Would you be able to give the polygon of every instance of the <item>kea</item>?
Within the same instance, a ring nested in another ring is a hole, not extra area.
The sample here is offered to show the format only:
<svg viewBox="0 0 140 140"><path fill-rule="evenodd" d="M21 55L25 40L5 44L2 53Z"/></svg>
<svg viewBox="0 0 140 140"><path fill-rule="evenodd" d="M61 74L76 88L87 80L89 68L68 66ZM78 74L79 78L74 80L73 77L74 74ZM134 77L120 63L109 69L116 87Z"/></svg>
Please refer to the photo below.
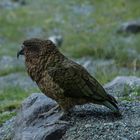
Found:
<svg viewBox="0 0 140 140"><path fill-rule="evenodd" d="M109 95L97 80L89 74L89 73L84 67L69 59L60 52L52 41L48 40L44 40L36 38L32 38L24 41L22 47L22 49L16 54L18 58L20 54L25 56L25 63L27 70L28 73L32 80L36 82L39 88L44 94L57 102L59 104L51 110L54 111L59 106L63 112L67 112L71 109L76 105L81 105L89 103L92 103L106 106L114 112L119 114L119 108L118 108L116 99L113 96Z"/></svg>

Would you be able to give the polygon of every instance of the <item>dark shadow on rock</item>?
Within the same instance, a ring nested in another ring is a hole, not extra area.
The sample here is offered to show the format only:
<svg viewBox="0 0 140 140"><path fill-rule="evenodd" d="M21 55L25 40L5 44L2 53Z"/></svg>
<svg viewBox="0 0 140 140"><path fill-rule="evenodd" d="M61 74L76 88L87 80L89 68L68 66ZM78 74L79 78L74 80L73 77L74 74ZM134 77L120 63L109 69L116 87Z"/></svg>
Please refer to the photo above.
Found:
<svg viewBox="0 0 140 140"><path fill-rule="evenodd" d="M130 21L132 22L123 23L119 29L118 29L117 33L125 33L132 34L136 34L140 33L140 21Z"/></svg>
<svg viewBox="0 0 140 140"><path fill-rule="evenodd" d="M76 113L76 117L82 118L85 117L89 117L101 119L105 120L107 116L108 120L112 121L112 118L115 118L117 120L122 118L122 115L113 113L114 112L104 112L92 111L89 111L85 112L78 112Z"/></svg>
<svg viewBox="0 0 140 140"><path fill-rule="evenodd" d="M77 107L75 111L69 116L69 120L71 120L73 124L73 126L68 129L66 133L63 137L64 140L70 140L68 139L75 140L73 139L81 140L102 139L100 140L108 139L119 140L123 138L126 139L135 139L135 138L140 136L139 130L140 122L138 118L139 118L140 114L140 103L138 102L130 102L124 101L120 103L119 102L120 111L122 115L120 116L117 115L113 113L105 108L104 109L100 106L95 107L94 105L85 105L81 108Z"/></svg>
<svg viewBox="0 0 140 140"><path fill-rule="evenodd" d="M85 118L94 119L96 120L97 119L101 121L114 122L122 119L123 115L121 113L119 114L113 112L107 109L107 112L104 108L104 110L100 109L100 106L96 108L97 107L92 107L94 108L90 110L82 109L80 107L80 106L75 110L71 110L71 112L65 116L64 115L62 119L69 120L71 120L72 116L73 117L80 120L84 120ZM85 106L89 106L91 105L87 105Z"/></svg>
<svg viewBox="0 0 140 140"><path fill-rule="evenodd" d="M56 123L60 121L62 117L62 113L59 111L60 112L55 112L49 116L47 117L39 117L39 115L43 113L48 111L55 106L56 106L56 102L54 101L42 94L38 94L36 93L34 94L33 94L29 97L23 102L21 107L16 118L14 130L15 130L14 139L15 140L20 140L18 139L25 140L23 139L30 140L30 139L37 140L58 140L63 136L66 131L68 127L68 124L57 124L59 123Z"/></svg>
<svg viewBox="0 0 140 140"><path fill-rule="evenodd" d="M27 3L27 1L25 0L10 0L13 2L19 3L21 5L26 5Z"/></svg>

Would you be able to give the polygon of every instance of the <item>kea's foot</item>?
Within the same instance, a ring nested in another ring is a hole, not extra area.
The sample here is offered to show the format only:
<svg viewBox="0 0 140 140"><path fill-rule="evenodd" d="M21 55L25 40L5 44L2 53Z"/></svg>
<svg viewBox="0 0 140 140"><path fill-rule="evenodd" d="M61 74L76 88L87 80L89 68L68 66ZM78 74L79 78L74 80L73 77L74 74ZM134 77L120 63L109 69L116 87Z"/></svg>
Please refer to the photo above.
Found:
<svg viewBox="0 0 140 140"><path fill-rule="evenodd" d="M49 122L45 124L44 124L41 126L48 127L55 125L67 125L71 124L67 121L61 120L60 119L62 119L62 118L65 114L65 112L63 110L59 115L60 118L58 119L60 120L53 121L55 122L50 122L49 124Z"/></svg>
<svg viewBox="0 0 140 140"><path fill-rule="evenodd" d="M58 121L50 123L45 124L44 127L47 127L55 125L69 125L69 122L61 120L58 120Z"/></svg>
<svg viewBox="0 0 140 140"><path fill-rule="evenodd" d="M56 112L58 112L55 110L59 109L59 105L54 106L56 107L51 108L48 112L44 112L44 113L38 115L39 119L41 117L47 117L51 115Z"/></svg>

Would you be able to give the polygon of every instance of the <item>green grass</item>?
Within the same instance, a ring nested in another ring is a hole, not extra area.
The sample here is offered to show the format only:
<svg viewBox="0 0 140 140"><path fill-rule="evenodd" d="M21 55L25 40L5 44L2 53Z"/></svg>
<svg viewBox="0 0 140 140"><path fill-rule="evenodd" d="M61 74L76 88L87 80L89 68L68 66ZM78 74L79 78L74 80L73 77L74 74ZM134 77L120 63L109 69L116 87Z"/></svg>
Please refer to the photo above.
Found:
<svg viewBox="0 0 140 140"><path fill-rule="evenodd" d="M16 114L16 109L18 109L21 103L21 101L29 95L29 93L28 93L22 89L18 87L12 87L12 84L11 87L6 88L2 90L0 90L0 124L1 124L6 120L10 118ZM6 110L6 114L5 112Z"/></svg>
<svg viewBox="0 0 140 140"><path fill-rule="evenodd" d="M139 0L134 2L129 0L126 2L123 0L118 0L117 2L111 1L107 1L105 0L101 2L95 1L93 2L90 0L86 2L84 1L73 1L65 2L64 0L52 1L46 1L42 0L36 2L30 1L27 5L10 11L8 10L2 10L0 18L0 25L2 28L1 35L5 37L8 41L7 42L15 43L15 48L18 49L18 43L20 44L26 37L25 29L36 27L42 27L46 35L41 37L47 38L47 36L51 35L54 29L58 28L59 32L64 36L64 41L65 41L61 50L65 53L73 57L91 56L97 58L103 58L107 59L114 58L120 64L124 61L128 61L128 55L123 55L127 53L124 48L130 48L134 50L139 51L139 36L132 37L132 43L128 43L125 41L128 37L121 36L115 33L121 23L125 21L133 20L133 18L139 18L139 11L140 11L138 6L136 6L140 4ZM87 14L81 14L75 11L74 10L74 6L80 7L80 5L84 5L90 7L88 6L92 7L92 11ZM135 56L130 56L128 62L133 61ZM118 54L118 49L119 50L119 57Z"/></svg>
<svg viewBox="0 0 140 140"><path fill-rule="evenodd" d="M7 55L15 57L22 43L27 38L27 33L30 29L35 28L42 28L43 33L37 35L32 37L39 37L46 38L51 35L56 33L61 34L64 38L63 46L59 49L67 56L73 58L78 58L85 57L89 56L97 59L115 60L115 65L117 65L117 69L110 71L110 66L107 71L106 69L99 69L94 75L98 81L104 84L110 81L118 75L131 75L140 76L140 46L139 48L140 40L140 34L135 35L117 34L117 30L122 23L133 20L139 19L140 7L139 9L140 1L138 0L119 0L115 1L101 0L87 0L89 1L81 0L72 0L68 1L62 0L55 0L49 1L41 0L37 1L31 0L27 1L27 5L18 7L12 10L7 9L3 8L0 9L0 36L3 40L3 43L0 43L0 56ZM15 112L16 108L18 108L22 100L28 96L27 92L17 87L10 87L4 90L0 90L0 123L1 123L13 116ZM4 76L12 73L19 72L23 72L22 68L15 67L15 68L5 70L0 72L0 76ZM4 114L5 111L11 112L7 114ZM129 70L127 71L123 70L124 68Z"/></svg>
<svg viewBox="0 0 140 140"><path fill-rule="evenodd" d="M19 88L21 87L16 86L16 87L11 85L10 87L2 89L1 91L0 89L0 125L8 119L11 118L11 117L16 115L17 108L18 110L20 106L22 101L32 93L35 92L39 92L38 89L30 89L30 92L29 92L26 90Z"/></svg>
<svg viewBox="0 0 140 140"><path fill-rule="evenodd" d="M131 85L126 84L124 87L123 95L124 93L123 97L120 98L120 100L132 101L136 101L136 100L140 101L140 97L139 99L140 95L140 87L139 86Z"/></svg>
<svg viewBox="0 0 140 140"><path fill-rule="evenodd" d="M0 114L0 126L7 120L8 120L12 117L16 115L16 113L14 112L4 112L4 114Z"/></svg>

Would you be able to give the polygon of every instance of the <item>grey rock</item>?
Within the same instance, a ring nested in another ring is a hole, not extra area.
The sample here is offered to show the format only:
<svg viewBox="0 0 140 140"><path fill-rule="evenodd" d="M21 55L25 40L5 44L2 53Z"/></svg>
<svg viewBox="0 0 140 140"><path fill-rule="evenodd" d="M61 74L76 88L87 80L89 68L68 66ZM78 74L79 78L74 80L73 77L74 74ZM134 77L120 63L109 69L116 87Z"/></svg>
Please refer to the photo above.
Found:
<svg viewBox="0 0 140 140"><path fill-rule="evenodd" d="M78 107L73 111L69 117L71 122L73 123L73 126L68 129L66 133L63 137L62 140L99 140L97 139L104 140L126 140L135 139L133 140L140 138L140 130L139 132L140 124L140 118L139 120L140 114L140 103L138 102L129 102L123 101L119 104L122 115L123 116L118 116L112 113L108 110L103 107L94 105L85 105L81 107L83 108Z"/></svg>
<svg viewBox="0 0 140 140"><path fill-rule="evenodd" d="M0 49L2 46L1 45L5 43L6 42L6 38L0 36Z"/></svg>
<svg viewBox="0 0 140 140"><path fill-rule="evenodd" d="M14 87L19 87L24 90L27 91L28 91L34 88L37 88L36 84L27 76L23 74L19 73L12 73L14 74L10 74L5 76L0 77L0 89L3 90L6 88L11 87L11 86Z"/></svg>
<svg viewBox="0 0 140 140"><path fill-rule="evenodd" d="M57 112L53 114L52 114L48 117L39 117L39 114L46 112L56 105L56 102L51 100L51 99L42 94L34 93L24 101L18 114L16 118L14 130L15 130L14 138L12 139L17 140L55 140L59 140L65 132L67 127L67 125L65 124L55 124L55 122L59 121L62 117L62 112ZM47 124L51 124L49 123L54 123L53 125L47 126Z"/></svg>
<svg viewBox="0 0 140 140"><path fill-rule="evenodd" d="M138 96L139 95L140 97L140 95L139 93L137 93L140 89L140 78L133 76L119 76L117 77L112 81L111 82L106 84L104 87L107 91L108 92L113 95L119 97L121 97L128 96L132 98L132 96L137 97L135 98L140 98L136 96Z"/></svg>
<svg viewBox="0 0 140 140"><path fill-rule="evenodd" d="M39 118L38 116L39 114L47 111L54 106L56 103L42 94L36 94L33 94L24 101L20 110L14 122L14 126L12 130L10 130L10 135L8 135L10 139L17 140L25 140L23 139L30 140L60 140L58 139L67 140L90 140L94 139L94 140L98 139L105 140L103 139L113 140L134 139L139 140L140 136L140 130L139 132L140 122L140 102L134 102L122 101L119 105L122 115L123 116L118 116L106 108L102 106L90 104L85 105L81 106L76 106L67 117L71 125L70 127L60 124L59 125L47 126L47 123L54 122L61 118L60 112L56 112L49 117ZM8 134L3 132L2 134ZM6 140L5 138L1 140Z"/></svg>
<svg viewBox="0 0 140 140"><path fill-rule="evenodd" d="M72 10L75 14L88 16L89 15L93 12L94 8L93 9L93 5L85 4L82 4L78 5L74 5L72 8Z"/></svg>
<svg viewBox="0 0 140 140"><path fill-rule="evenodd" d="M100 60L102 59L98 60L94 60L93 58L89 57L82 57L84 58L76 59L75 60L75 61L85 67L91 74L95 74L98 70L99 69L104 69L104 70L109 68L107 67L110 67L110 71L111 70L115 68L116 69L115 65L115 61L113 60Z"/></svg>
<svg viewBox="0 0 140 140"><path fill-rule="evenodd" d="M52 41L57 47L61 47L61 46L63 42L63 37L60 35L52 35L54 36L50 36L48 39Z"/></svg>
<svg viewBox="0 0 140 140"><path fill-rule="evenodd" d="M65 24L65 20L62 14L58 13L57 12L54 16L54 21L60 24ZM60 33L60 29L54 28L52 28L54 29L50 31L54 34Z"/></svg>
<svg viewBox="0 0 140 140"><path fill-rule="evenodd" d="M126 33L124 32L129 33L131 33L136 34L140 32L140 21L130 21L132 22L127 22L122 24L120 28L119 28L117 32L120 33Z"/></svg>
<svg viewBox="0 0 140 140"><path fill-rule="evenodd" d="M3 55L0 59L0 66L3 66L1 67L0 67L0 71L6 71L10 69L15 69L15 68L19 69L23 69L24 67L24 63L22 59L18 59L18 61L16 57L4 56Z"/></svg>
<svg viewBox="0 0 140 140"><path fill-rule="evenodd" d="M14 131L13 126L14 128L15 121L15 117L12 118L4 123L2 127L0 127L0 140L9 140L13 137Z"/></svg>
<svg viewBox="0 0 140 140"><path fill-rule="evenodd" d="M99 59L94 59L91 57L83 57L79 59L75 59L73 60L80 64L84 66L95 78L97 73L97 75L102 74L110 74L115 75L113 74L120 75L130 75L130 73L133 73L133 75L139 75L139 69L137 67L139 60L140 59L134 59L133 66L134 64L133 72L132 69L127 68L125 67L121 67L120 69L120 67L116 65L115 61L113 59L109 60ZM138 53L137 52L130 49L129 48L126 52L129 56L130 57L134 56L138 56L139 57Z"/></svg>
<svg viewBox="0 0 140 140"><path fill-rule="evenodd" d="M119 101L119 105L118 103L122 117L112 113L110 110L103 106L92 104L88 104L81 106L76 106L67 116L63 116L61 111L58 110L49 116L39 117L38 118L39 114L46 112L56 105L56 102L42 94L34 93L23 102L21 108L18 113L15 120L13 120L14 127L9 129L8 130L2 127L0 130L2 130L2 133L0 133L0 137L3 136L7 138L6 136L10 137L14 136L13 140L43 140L47 139L48 140L60 140L58 139L67 140L90 140L94 139L94 140L98 139L105 140L103 139L114 140L127 140L133 139L139 140L140 136L140 130L139 132L140 124L140 102L135 100L130 102L128 101ZM124 89L125 83L133 89L133 86L138 87L140 86L140 79L137 77L126 77L118 77L111 82L104 86L110 94L114 93L116 97L122 96L122 92ZM56 122L62 118L68 120L72 126L68 126L67 124L57 124L57 123L53 125L47 126L48 123L52 123ZM8 136L7 130L10 134Z"/></svg>
<svg viewBox="0 0 140 140"><path fill-rule="evenodd" d="M43 38L41 37L45 36L45 32L43 28L39 27L31 27L33 28L29 28L23 29L23 33L24 31L28 39L29 38L40 38L38 37Z"/></svg>
<svg viewBox="0 0 140 140"><path fill-rule="evenodd" d="M29 91L30 89L37 88L36 84L29 78L30 77L26 75L23 73L18 72L20 73L16 72L19 71L23 71L25 68L24 64L23 57L19 57L21 58L17 60L17 58L15 57L6 56L2 56L0 59L0 66L3 66L1 67L0 68L0 75L1 73L0 82L0 89L3 90L6 88L13 86L11 87L17 87L17 86L24 90Z"/></svg>
<svg viewBox="0 0 140 140"><path fill-rule="evenodd" d="M16 8L20 5L17 3L15 3L10 0L1 0L0 3L0 7L2 8L11 10Z"/></svg>
<svg viewBox="0 0 140 140"><path fill-rule="evenodd" d="M20 4L21 5L26 5L27 1L26 3L26 0L10 0L12 1Z"/></svg>

